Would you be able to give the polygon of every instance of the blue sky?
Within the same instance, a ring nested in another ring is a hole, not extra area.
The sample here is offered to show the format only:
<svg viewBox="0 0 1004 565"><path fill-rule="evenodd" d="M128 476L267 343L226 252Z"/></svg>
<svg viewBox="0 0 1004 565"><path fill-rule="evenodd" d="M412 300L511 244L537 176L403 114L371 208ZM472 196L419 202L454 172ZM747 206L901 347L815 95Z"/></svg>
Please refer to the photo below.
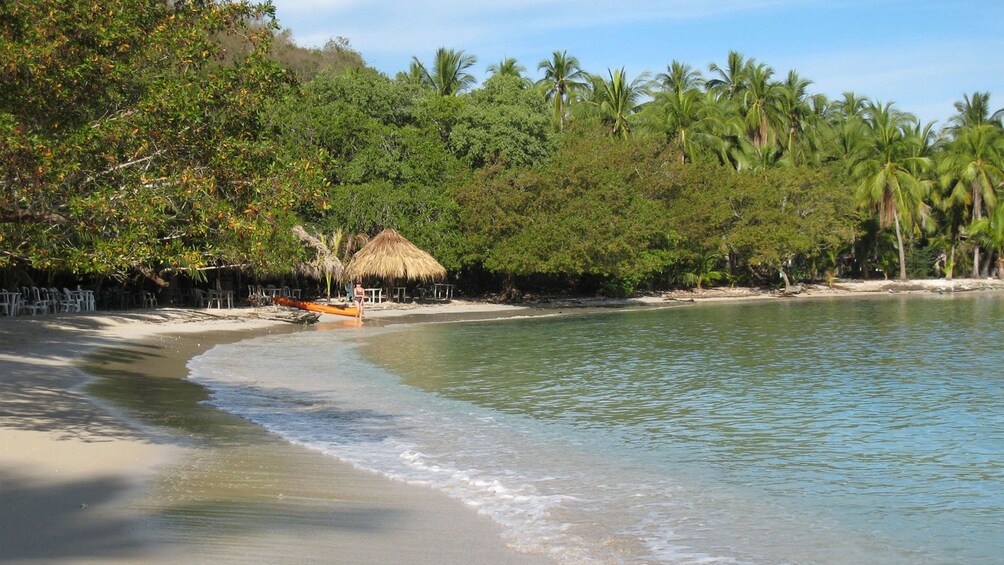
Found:
<svg viewBox="0 0 1004 565"><path fill-rule="evenodd" d="M298 44L317 47L338 36L347 38L369 65L391 76L407 69L413 55L428 63L438 47L461 49L478 57L474 75L483 79L487 65L515 56L533 78L538 78L537 64L558 49L578 58L585 71L605 75L608 69L625 67L631 78L644 71L662 73L674 58L706 72L709 62L723 65L731 48L771 66L780 80L793 68L813 83L809 90L837 98L844 90L884 102L942 125L954 112L952 104L973 91L990 91L993 108L1004 108L1004 3L999 0L673 0L653 1L631 0L427 0L273 0L280 25L292 30Z"/></svg>

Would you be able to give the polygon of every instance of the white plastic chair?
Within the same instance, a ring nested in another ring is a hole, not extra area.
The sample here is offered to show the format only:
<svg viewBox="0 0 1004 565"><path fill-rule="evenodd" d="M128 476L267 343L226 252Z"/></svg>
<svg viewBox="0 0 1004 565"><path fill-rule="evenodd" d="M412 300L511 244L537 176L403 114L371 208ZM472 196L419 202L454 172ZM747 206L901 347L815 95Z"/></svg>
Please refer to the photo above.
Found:
<svg viewBox="0 0 1004 565"><path fill-rule="evenodd" d="M18 315L21 296L19 293L13 292L9 293L3 293L0 297L0 309L2 309L5 315L12 317Z"/></svg>
<svg viewBox="0 0 1004 565"><path fill-rule="evenodd" d="M80 312L82 309L82 298L75 293L64 287L62 292L60 295L60 310L63 312L71 312L69 311Z"/></svg>
<svg viewBox="0 0 1004 565"><path fill-rule="evenodd" d="M30 310L32 317L40 312L47 313L50 307L47 292L44 299L41 290L37 287L26 288L25 286L22 290L22 298L21 307L26 310Z"/></svg>
<svg viewBox="0 0 1004 565"><path fill-rule="evenodd" d="M78 290L80 295L82 303L82 309L85 311L96 311L96 302L94 292L93 290Z"/></svg>

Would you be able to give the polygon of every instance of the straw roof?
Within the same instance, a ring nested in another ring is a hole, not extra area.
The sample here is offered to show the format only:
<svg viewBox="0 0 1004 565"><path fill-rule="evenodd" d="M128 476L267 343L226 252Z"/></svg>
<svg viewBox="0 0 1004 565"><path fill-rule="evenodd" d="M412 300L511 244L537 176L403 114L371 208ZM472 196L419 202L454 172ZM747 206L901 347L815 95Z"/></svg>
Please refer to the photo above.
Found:
<svg viewBox="0 0 1004 565"><path fill-rule="evenodd" d="M392 280L417 280L423 282L428 282L445 278L446 270L434 257L419 248L392 229L385 229L362 248L351 260L345 271L346 278L359 280L365 277L377 277Z"/></svg>

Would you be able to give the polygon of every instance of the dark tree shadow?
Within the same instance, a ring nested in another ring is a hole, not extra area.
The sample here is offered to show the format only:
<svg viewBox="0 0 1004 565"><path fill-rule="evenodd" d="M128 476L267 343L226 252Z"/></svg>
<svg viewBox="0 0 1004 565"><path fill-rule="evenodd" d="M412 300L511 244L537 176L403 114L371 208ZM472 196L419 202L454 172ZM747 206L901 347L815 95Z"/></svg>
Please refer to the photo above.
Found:
<svg viewBox="0 0 1004 565"><path fill-rule="evenodd" d="M125 519L91 519L95 514L93 508L122 496L130 486L124 479L110 477L53 485L37 485L28 477L3 470L0 489L0 530L4 540L0 550L0 562L31 559L45 561L72 557L96 558L121 557L140 550L142 543L133 532L130 522Z"/></svg>

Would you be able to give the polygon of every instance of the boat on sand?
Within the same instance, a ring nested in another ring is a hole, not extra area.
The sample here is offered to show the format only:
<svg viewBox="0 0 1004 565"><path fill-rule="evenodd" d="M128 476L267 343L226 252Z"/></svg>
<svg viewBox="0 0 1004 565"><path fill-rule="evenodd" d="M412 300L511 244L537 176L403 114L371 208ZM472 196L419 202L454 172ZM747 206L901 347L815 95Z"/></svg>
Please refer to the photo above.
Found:
<svg viewBox="0 0 1004 565"><path fill-rule="evenodd" d="M279 305L310 311L352 317L357 317L358 308L354 306L345 306L321 304L316 302L298 300L286 297L272 297L273 302Z"/></svg>

